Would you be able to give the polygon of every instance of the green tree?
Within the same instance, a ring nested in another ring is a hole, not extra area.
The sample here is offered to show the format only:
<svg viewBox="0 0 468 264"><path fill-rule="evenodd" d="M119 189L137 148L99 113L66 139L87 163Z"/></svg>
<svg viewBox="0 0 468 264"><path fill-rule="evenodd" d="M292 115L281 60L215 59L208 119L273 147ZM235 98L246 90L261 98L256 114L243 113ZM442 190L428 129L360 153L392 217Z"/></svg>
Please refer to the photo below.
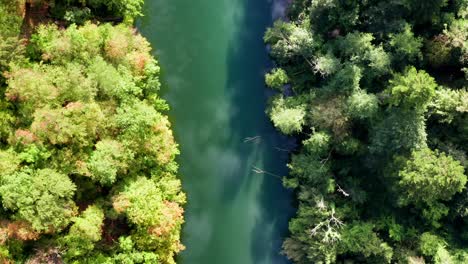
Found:
<svg viewBox="0 0 468 264"><path fill-rule="evenodd" d="M323 76L328 76L338 71L340 67L340 61L330 52L329 52L325 55L321 55L314 59L313 63L314 67L313 68L314 72L319 74Z"/></svg>
<svg viewBox="0 0 468 264"><path fill-rule="evenodd" d="M399 186L402 192L401 201L403 204L423 202L430 205L432 203L439 200L443 201L448 200L455 194L462 191L467 181L463 166L461 166L459 161L455 161L451 156L448 156L444 153L437 150L433 151L427 148L413 151L410 158L406 161L404 166L399 173Z"/></svg>
<svg viewBox="0 0 468 264"><path fill-rule="evenodd" d="M390 263L393 255L393 249L381 239L378 236L373 230L374 228L372 224L368 223L361 223L357 222L345 227L342 232L339 250L343 252L347 252L357 254L362 254L364 257L369 258L372 256L377 256L381 257L381 261L388 263Z"/></svg>
<svg viewBox="0 0 468 264"><path fill-rule="evenodd" d="M329 131L337 138L341 139L345 137L349 134L350 117L347 113L345 98L341 96L337 96L335 97L331 97L319 98L313 99L310 104L311 108L307 116L307 120L309 120L311 125L312 126L317 129Z"/></svg>
<svg viewBox="0 0 468 264"><path fill-rule="evenodd" d="M302 143L292 155L288 167L291 174L283 179L284 185L295 190L299 205L296 216L289 223L290 236L283 242L283 253L295 263L424 263L465 263L468 258L464 246L468 236L462 223L466 222L467 208L464 194L467 144L466 90L467 32L466 22L468 2L464 0L449 1L443 0L418 1L408 0L385 1L381 0L356 1L336 0L296 0L291 2L287 20L278 22L266 32L264 40L271 48L270 54L277 66L287 72L292 93L285 97L275 95L267 111L276 128L285 134L293 135ZM442 235L445 243L433 245L430 255L416 246L424 233ZM306 116L298 115L299 111L285 111L292 109L304 111ZM430 151L429 147L442 151Z"/></svg>
<svg viewBox="0 0 468 264"><path fill-rule="evenodd" d="M76 213L76 207L72 199L76 186L67 176L50 169L44 169L35 171L20 171L4 176L0 188L0 193L2 197L2 203L5 208L15 212L15 218L29 222L36 231L50 233L59 232L70 223L71 219Z"/></svg>
<svg viewBox="0 0 468 264"><path fill-rule="evenodd" d="M278 68L271 70L271 73L267 73L265 76L265 81L268 87L279 90L282 90L283 86L288 83L288 77L286 73L283 69L279 68Z"/></svg>
<svg viewBox="0 0 468 264"><path fill-rule="evenodd" d="M21 160L15 152L11 150L7 151L4 151L0 150L0 175L1 177L9 175L13 173L18 169L21 162Z"/></svg>
<svg viewBox="0 0 468 264"><path fill-rule="evenodd" d="M94 7L98 7L104 5L109 9L115 12L124 16L128 21L128 22L132 22L135 18L142 15L142 7L144 3L144 0L112 0L108 1L102 0L87 0L88 4Z"/></svg>
<svg viewBox="0 0 468 264"><path fill-rule="evenodd" d="M375 117L379 109L379 103L377 97L373 94L369 94L362 90L357 91L352 93L352 95L347 99L348 111L351 117L361 119L371 118Z"/></svg>
<svg viewBox="0 0 468 264"><path fill-rule="evenodd" d="M467 44L468 37L468 33L466 29L468 25L468 21L466 13L465 13L464 17L452 21L448 28L446 28L443 32L447 39L446 43L455 48L461 51L460 61L463 63L468 60L468 42ZM465 9L466 11L466 6Z"/></svg>
<svg viewBox="0 0 468 264"><path fill-rule="evenodd" d="M325 132L314 132L307 140L303 141L303 144L306 150L313 155L318 155L318 156L326 154L329 150L331 141L331 136L329 135Z"/></svg>
<svg viewBox="0 0 468 264"><path fill-rule="evenodd" d="M327 88L332 89L339 92L344 92L349 93L360 88L360 83L362 76L362 69L354 64L346 64L335 74L331 77L327 85Z"/></svg>
<svg viewBox="0 0 468 264"><path fill-rule="evenodd" d="M435 95L437 84L433 78L423 70L417 70L413 67L411 67L406 70L404 74L396 74L392 80L390 80L390 87L386 91L389 97L389 104L392 106L399 106L403 108L424 112L429 103Z"/></svg>
<svg viewBox="0 0 468 264"><path fill-rule="evenodd" d="M67 249L66 258L71 259L87 254L94 249L95 243L102 239L102 228L104 217L104 211L97 206L92 205L82 212L80 216L73 218L72 222L73 222L67 235L64 236L61 242Z"/></svg>
<svg viewBox="0 0 468 264"><path fill-rule="evenodd" d="M440 11L444 7L448 4L448 0L432 0L422 1L402 0L403 4L409 9L411 10L413 16L412 18L418 23L423 23L429 21L435 17Z"/></svg>
<svg viewBox="0 0 468 264"><path fill-rule="evenodd" d="M21 109L22 117L30 116L36 108L44 107L47 104L52 104L57 101L58 92L57 88L50 82L44 68L34 67L31 69L19 68L12 71L8 80L8 87L5 94L7 99L12 102L20 102L19 108Z"/></svg>
<svg viewBox="0 0 468 264"><path fill-rule="evenodd" d="M410 62L414 62L422 59L422 54L421 49L423 45L423 39L420 37L415 37L410 25L406 24L401 32L396 34L390 34L390 45L394 51L394 57L399 63L406 61Z"/></svg>
<svg viewBox="0 0 468 264"><path fill-rule="evenodd" d="M359 64L362 67L368 67L370 71L367 71L366 76L370 79L373 77L385 74L390 70L390 57L385 51L382 46L376 46L372 43L375 39L373 35L370 33L353 32L339 38L335 45L335 50L343 57L349 59L350 62Z"/></svg>
<svg viewBox="0 0 468 264"><path fill-rule="evenodd" d="M91 154L90 159L87 164L90 174L91 178L95 180L104 185L109 185L115 182L117 177L117 173L125 173L125 169L127 169L128 165L126 162L127 157L124 148L120 142L113 140L103 140L96 143L95 147L95 151Z"/></svg>
<svg viewBox="0 0 468 264"><path fill-rule="evenodd" d="M265 42L271 45L272 53L274 57L283 62L299 57L309 63L309 66L312 66L310 59L317 44L314 37L312 35L304 26L280 21L276 21L273 27L268 29L264 37Z"/></svg>
<svg viewBox="0 0 468 264"><path fill-rule="evenodd" d="M421 235L419 243L419 248L422 254L426 256L434 256L438 253L437 252L440 247L445 247L447 243L440 237L434 234L427 232L426 232Z"/></svg>
<svg viewBox="0 0 468 264"><path fill-rule="evenodd" d="M0 3L0 72L4 72L8 69L11 62L17 63L26 61L24 56L25 50L24 45L22 45L22 41L19 35L22 23L22 19L19 12L18 3L15 1L1 0ZM0 79L3 82L3 75Z"/></svg>
<svg viewBox="0 0 468 264"><path fill-rule="evenodd" d="M93 140L102 132L105 126L105 117L99 105L95 103L88 103L75 102L67 104L64 108L53 109L47 106L36 111L34 115L34 120L31 126L31 131L43 141L53 145L68 144L74 144L81 147L85 146L89 146L93 144Z"/></svg>
<svg viewBox="0 0 468 264"><path fill-rule="evenodd" d="M184 247L179 242L185 199L177 173L178 166L174 159L178 152L168 119L162 112L169 107L157 94L160 88L158 63L151 55L149 42L128 25L84 22L85 19L124 18L127 23L140 14L143 0L85 0L56 1L34 0L33 8L41 8L41 12L26 12L27 21L22 21L20 9L26 7L24 1L0 1L0 69L2 73L0 80L0 195L2 208L0 214L0 262L39 263L63 262L70 263L163 263L174 264L174 255ZM53 18L84 23L80 26L55 21L35 27L44 10ZM20 35L28 37L28 41L20 41ZM123 241L120 245L113 241ZM147 175L140 178L135 175ZM113 204L116 210L109 208Z"/></svg>
<svg viewBox="0 0 468 264"><path fill-rule="evenodd" d="M271 108L268 112L273 123L278 129L284 133L289 135L300 131L305 123L305 116L306 114L304 105L288 106L288 102L281 96L274 99L271 104Z"/></svg>
<svg viewBox="0 0 468 264"><path fill-rule="evenodd" d="M123 191L116 195L113 200L113 208L119 213L125 213L129 221L137 226L137 231L132 237L139 249L151 251L156 250L160 253L160 257L169 263L173 263L173 252L178 252L181 248L179 237L180 227L183 221L182 215L183 210L177 203L167 200L164 193L158 187L154 181L143 177L140 177L125 186Z"/></svg>
<svg viewBox="0 0 468 264"><path fill-rule="evenodd" d="M437 116L444 123L452 123L455 118L462 115L468 112L468 93L466 89L456 90L446 88L436 90L436 95L432 101L429 106L431 114Z"/></svg>
<svg viewBox="0 0 468 264"><path fill-rule="evenodd" d="M331 174L330 169L330 164L324 163L322 158L318 156L310 154L301 154L294 155L291 157L291 161L288 165L291 175L299 180L302 184L306 184L309 186L314 186L314 188L318 189L324 193L330 192L334 191L334 181Z"/></svg>

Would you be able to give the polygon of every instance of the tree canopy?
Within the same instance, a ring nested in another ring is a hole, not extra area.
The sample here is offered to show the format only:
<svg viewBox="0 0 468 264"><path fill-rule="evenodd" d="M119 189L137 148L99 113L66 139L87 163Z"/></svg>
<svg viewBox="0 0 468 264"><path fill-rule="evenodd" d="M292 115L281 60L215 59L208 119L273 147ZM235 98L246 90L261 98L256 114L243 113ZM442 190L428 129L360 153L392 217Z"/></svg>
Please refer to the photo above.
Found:
<svg viewBox="0 0 468 264"><path fill-rule="evenodd" d="M266 31L264 40L270 47L270 56L275 61L274 69L266 75L266 85L277 90L266 111L276 128L300 142L299 147L291 150L290 173L283 180L284 185L295 190L299 204L297 214L289 223L290 236L283 242L283 253L295 263L468 263L468 229L466 183L468 135L466 106L467 76L467 1L426 1L404 0L390 1L292 0L286 20L276 22Z"/></svg>
<svg viewBox="0 0 468 264"><path fill-rule="evenodd" d="M30 37L21 30L21 1L12 3L0 0L0 68L3 74L0 80L0 234L0 263L175 263L173 256L183 248L179 240L185 200L177 174L178 166L174 159L179 152L173 137L170 124L164 112L169 107L158 97L160 69L156 60L152 57L150 44L127 23L108 24L78 21L92 19L97 20L114 16L129 22L141 13L142 0L92 1L34 1L33 5L45 5L48 15L58 23L41 23L34 28Z"/></svg>

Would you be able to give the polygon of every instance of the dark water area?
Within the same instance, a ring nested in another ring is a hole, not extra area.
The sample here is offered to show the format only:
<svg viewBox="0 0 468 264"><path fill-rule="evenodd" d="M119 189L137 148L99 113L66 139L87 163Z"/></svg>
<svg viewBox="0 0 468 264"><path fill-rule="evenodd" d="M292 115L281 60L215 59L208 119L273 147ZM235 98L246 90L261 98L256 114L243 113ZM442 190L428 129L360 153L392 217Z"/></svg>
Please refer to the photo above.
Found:
<svg viewBox="0 0 468 264"><path fill-rule="evenodd" d="M271 92L264 87L263 75L271 66L262 38L265 30L284 10L283 0L199 0L195 1L179 0L150 0L145 7L145 16L138 24L139 29L150 41L163 70L163 96L172 107L169 114L182 153L178 159L184 190L188 195L182 241L186 248L178 257L178 264L280 264L289 263L280 253L282 241L287 234L288 219L293 215L292 193L283 187L278 176L287 175L288 153L280 150L291 148L292 141L278 134L265 115L265 106ZM258 173L260 169L269 173Z"/></svg>

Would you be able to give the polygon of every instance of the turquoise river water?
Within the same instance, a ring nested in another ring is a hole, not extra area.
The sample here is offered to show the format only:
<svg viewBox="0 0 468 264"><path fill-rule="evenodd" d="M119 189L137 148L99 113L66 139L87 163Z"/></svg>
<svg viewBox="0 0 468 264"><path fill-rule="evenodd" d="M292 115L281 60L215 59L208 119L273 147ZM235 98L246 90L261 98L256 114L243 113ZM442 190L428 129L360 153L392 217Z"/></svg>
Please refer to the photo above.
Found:
<svg viewBox="0 0 468 264"><path fill-rule="evenodd" d="M264 111L269 94L263 83L263 74L271 67L262 38L264 31L283 10L280 0L148 0L145 7L145 17L138 22L139 29L151 42L163 70L163 97L172 105L169 114L182 153L178 158L184 190L188 195L182 241L186 248L177 258L177 262L183 264L283 264L289 262L280 253L282 241L287 234L287 223L294 211L291 192L283 188L280 179L274 175L286 175L288 154L280 149L290 148L291 142L277 133L268 120ZM261 169L272 174L258 173Z"/></svg>

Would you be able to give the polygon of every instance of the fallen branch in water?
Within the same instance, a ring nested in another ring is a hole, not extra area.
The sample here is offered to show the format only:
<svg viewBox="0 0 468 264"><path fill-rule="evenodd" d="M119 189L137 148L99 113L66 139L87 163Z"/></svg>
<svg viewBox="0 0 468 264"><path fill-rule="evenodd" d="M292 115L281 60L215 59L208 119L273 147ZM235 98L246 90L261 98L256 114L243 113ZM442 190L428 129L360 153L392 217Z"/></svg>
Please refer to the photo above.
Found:
<svg viewBox="0 0 468 264"><path fill-rule="evenodd" d="M275 147L276 150L286 152L290 152L290 150L289 149L285 149L277 147Z"/></svg>
<svg viewBox="0 0 468 264"><path fill-rule="evenodd" d="M251 166L253 167L252 171L258 174L266 174L277 178L282 180L282 177L276 174L272 173L269 172L259 168L255 166Z"/></svg>
<svg viewBox="0 0 468 264"><path fill-rule="evenodd" d="M253 137L246 137L243 142L245 143L258 140L259 139L261 139L261 136L257 136Z"/></svg>

